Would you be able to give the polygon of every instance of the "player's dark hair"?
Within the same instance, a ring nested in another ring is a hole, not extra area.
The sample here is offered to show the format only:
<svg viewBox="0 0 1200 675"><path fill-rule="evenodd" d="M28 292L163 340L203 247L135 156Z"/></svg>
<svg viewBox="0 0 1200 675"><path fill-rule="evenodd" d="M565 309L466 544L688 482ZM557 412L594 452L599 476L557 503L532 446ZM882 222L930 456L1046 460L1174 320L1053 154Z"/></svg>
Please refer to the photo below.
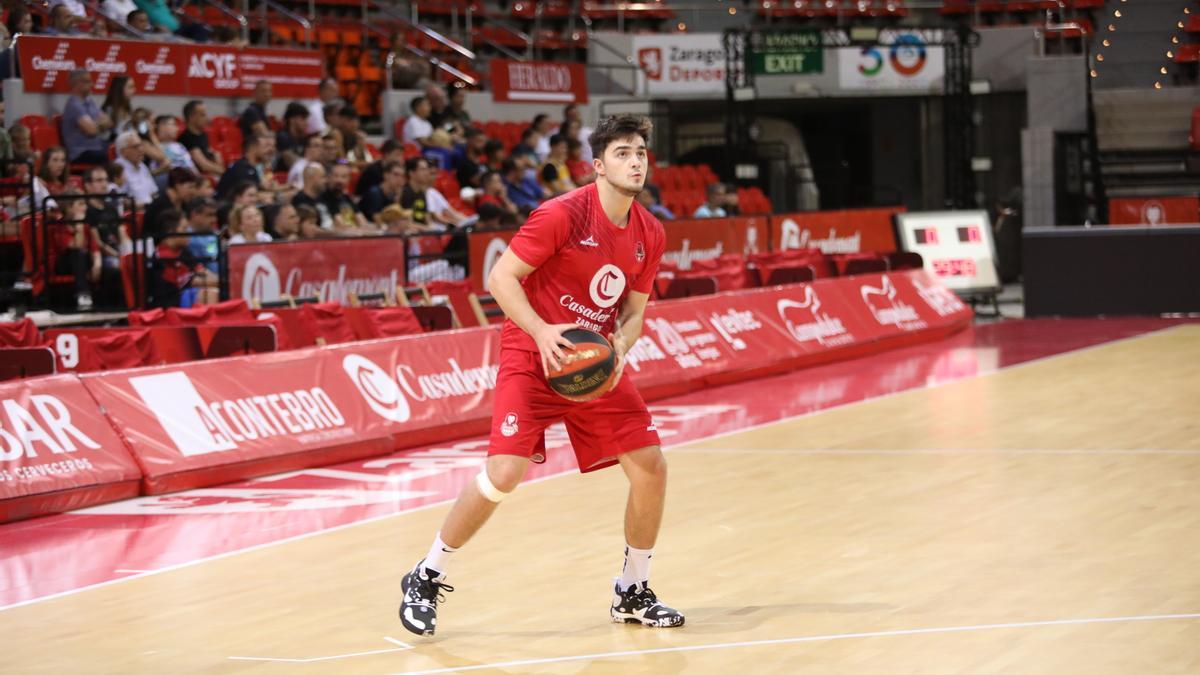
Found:
<svg viewBox="0 0 1200 675"><path fill-rule="evenodd" d="M594 158L602 158L605 150L610 143L634 136L639 136L648 143L652 125L649 119L645 116L633 114L619 114L602 119L588 139Z"/></svg>

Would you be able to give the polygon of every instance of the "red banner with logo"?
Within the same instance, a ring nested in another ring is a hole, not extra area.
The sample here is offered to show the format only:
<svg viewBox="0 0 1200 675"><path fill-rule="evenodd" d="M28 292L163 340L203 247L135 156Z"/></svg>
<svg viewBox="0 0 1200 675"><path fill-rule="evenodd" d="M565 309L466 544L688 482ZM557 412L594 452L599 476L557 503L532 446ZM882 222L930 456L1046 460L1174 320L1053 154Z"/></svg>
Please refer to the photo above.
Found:
<svg viewBox="0 0 1200 675"><path fill-rule="evenodd" d="M1114 225L1172 225L1200 223L1200 197L1152 197L1150 198L1115 198L1109 200L1109 222Z"/></svg>
<svg viewBox="0 0 1200 675"><path fill-rule="evenodd" d="M115 422L144 469L146 490L156 493L388 452L406 445L485 431L489 423L499 357L499 331L492 327L187 364L84 376L84 383ZM824 279L804 284L653 303L648 307L644 335L629 353L629 374L648 398L838 358L913 336L929 338L966 326L971 311L922 270L891 274Z"/></svg>
<svg viewBox="0 0 1200 675"><path fill-rule="evenodd" d="M85 383L120 428L144 470L146 492L159 493L255 475L382 454L411 443L420 443L461 432L482 431L468 423L487 419L498 366L499 332L495 328L440 333L435 336L384 340L151 369L133 370L85 376Z"/></svg>
<svg viewBox="0 0 1200 675"><path fill-rule="evenodd" d="M778 215L770 217L771 229L771 250L818 248L827 254L867 252L887 253L896 251L897 247L892 219L895 214L906 211L905 207L894 207L791 213Z"/></svg>
<svg viewBox="0 0 1200 675"><path fill-rule="evenodd" d="M682 270L690 269L692 261L714 259L725 254L745 255L767 250L768 244L768 219L764 217L733 217L723 218L667 221L663 222L666 238L663 261L675 264Z"/></svg>
<svg viewBox="0 0 1200 675"><path fill-rule="evenodd" d="M494 102L531 103L582 104L588 102L588 92L585 67L580 63L533 61L518 61L503 59L491 59L490 71Z"/></svg>
<svg viewBox="0 0 1200 675"><path fill-rule="evenodd" d="M69 91L68 74L73 69L85 69L92 73L94 94L106 94L113 77L123 75L133 79L140 94L204 97L249 97L259 79L273 82L273 96L287 98L315 98L324 67L320 52L313 51L157 42L87 38L20 35L17 50L25 91L31 93L64 93Z"/></svg>
<svg viewBox="0 0 1200 675"><path fill-rule="evenodd" d="M136 496L141 473L133 458L89 393L74 374L44 377L0 384L0 521L14 520L43 513L61 511Z"/></svg>
<svg viewBox="0 0 1200 675"><path fill-rule="evenodd" d="M405 240L401 237L388 236L237 245L229 247L229 297L269 301L277 300L285 294L296 298L315 297L348 305L351 293L358 295L384 293L394 302L396 287L405 284Z"/></svg>
<svg viewBox="0 0 1200 675"><path fill-rule="evenodd" d="M480 292L487 290L486 281L491 270L499 259L518 230L512 229L470 233L468 244L470 268L468 277L474 290Z"/></svg>

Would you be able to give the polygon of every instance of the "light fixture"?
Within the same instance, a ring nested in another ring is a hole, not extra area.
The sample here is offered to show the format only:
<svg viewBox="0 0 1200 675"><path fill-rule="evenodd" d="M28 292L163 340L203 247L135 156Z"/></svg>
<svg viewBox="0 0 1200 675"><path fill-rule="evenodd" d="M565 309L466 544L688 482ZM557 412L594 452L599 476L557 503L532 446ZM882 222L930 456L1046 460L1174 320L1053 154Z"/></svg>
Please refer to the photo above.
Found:
<svg viewBox="0 0 1200 675"><path fill-rule="evenodd" d="M1110 23L1107 28L1109 32L1115 32L1116 28L1115 25Z"/></svg>
<svg viewBox="0 0 1200 675"><path fill-rule="evenodd" d="M680 31L685 31L687 27L685 23L680 21L677 25L677 29Z"/></svg>
<svg viewBox="0 0 1200 675"><path fill-rule="evenodd" d="M1179 40L1177 36L1173 36L1172 39L1172 44L1179 44Z"/></svg>
<svg viewBox="0 0 1200 675"><path fill-rule="evenodd" d="M1173 58L1174 56L1172 51L1168 50L1166 53L1166 57L1169 59Z"/></svg>
<svg viewBox="0 0 1200 675"><path fill-rule="evenodd" d="M1159 90L1162 89L1162 85L1161 82L1156 82L1154 86L1154 88Z"/></svg>
<svg viewBox="0 0 1200 675"><path fill-rule="evenodd" d="M1093 69L1093 70L1090 71L1090 76L1093 78L1097 77L1097 71Z"/></svg>
<svg viewBox="0 0 1200 675"><path fill-rule="evenodd" d="M1102 42L1103 46L1106 47L1111 46L1111 44L1109 40L1105 38Z"/></svg>
<svg viewBox="0 0 1200 675"><path fill-rule="evenodd" d="M1160 68L1160 73L1166 75L1168 72L1167 68L1165 66Z"/></svg>
<svg viewBox="0 0 1200 675"><path fill-rule="evenodd" d="M1115 17L1120 18L1122 15L1119 9L1115 10L1114 11L1114 15Z"/></svg>
<svg viewBox="0 0 1200 675"><path fill-rule="evenodd" d="M1183 22L1182 21L1178 21L1180 22L1177 22L1177 26L1179 29L1183 29L1185 26Z"/></svg>
<svg viewBox="0 0 1200 675"><path fill-rule="evenodd" d="M1096 56L1096 60L1101 62L1104 61L1104 55L1102 54L1097 54Z"/></svg>
<svg viewBox="0 0 1200 675"><path fill-rule="evenodd" d="M738 10L734 7L729 7L727 12L731 15L736 15L737 11Z"/></svg>

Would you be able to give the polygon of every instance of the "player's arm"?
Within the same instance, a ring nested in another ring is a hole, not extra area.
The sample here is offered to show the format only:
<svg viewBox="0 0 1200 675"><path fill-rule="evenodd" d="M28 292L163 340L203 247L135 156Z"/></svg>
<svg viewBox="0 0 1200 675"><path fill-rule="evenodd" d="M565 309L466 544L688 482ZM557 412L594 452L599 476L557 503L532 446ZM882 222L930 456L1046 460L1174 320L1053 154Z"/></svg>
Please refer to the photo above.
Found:
<svg viewBox="0 0 1200 675"><path fill-rule="evenodd" d="M563 357L562 347L573 348L574 344L562 336L562 331L579 327L575 324L548 324L533 309L520 282L536 268L523 261L510 249L505 251L490 273L488 279L488 289L508 318L533 338L539 349L544 373L548 376L550 367L560 368Z"/></svg>
<svg viewBox="0 0 1200 675"><path fill-rule="evenodd" d="M617 355L616 370L617 374L613 387L618 382L623 371L625 354L639 340L642 330L645 311L649 298L649 294L635 291L630 291L626 297L617 319L617 329L609 338Z"/></svg>

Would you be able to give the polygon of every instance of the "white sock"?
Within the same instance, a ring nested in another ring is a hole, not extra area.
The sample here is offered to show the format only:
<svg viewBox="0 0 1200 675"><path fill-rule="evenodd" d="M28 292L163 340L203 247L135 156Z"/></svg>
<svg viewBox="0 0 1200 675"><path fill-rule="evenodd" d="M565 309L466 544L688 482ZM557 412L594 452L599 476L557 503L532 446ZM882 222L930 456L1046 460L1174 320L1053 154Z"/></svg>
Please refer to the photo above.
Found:
<svg viewBox="0 0 1200 675"><path fill-rule="evenodd" d="M625 562L619 582L622 589L626 590L635 584L640 582L644 584L648 582L653 549L638 549L627 545L625 555Z"/></svg>
<svg viewBox="0 0 1200 675"><path fill-rule="evenodd" d="M438 532L429 552L426 557L422 565L426 572L437 572L431 576L445 575L450 556L459 549L451 547L444 542Z"/></svg>

